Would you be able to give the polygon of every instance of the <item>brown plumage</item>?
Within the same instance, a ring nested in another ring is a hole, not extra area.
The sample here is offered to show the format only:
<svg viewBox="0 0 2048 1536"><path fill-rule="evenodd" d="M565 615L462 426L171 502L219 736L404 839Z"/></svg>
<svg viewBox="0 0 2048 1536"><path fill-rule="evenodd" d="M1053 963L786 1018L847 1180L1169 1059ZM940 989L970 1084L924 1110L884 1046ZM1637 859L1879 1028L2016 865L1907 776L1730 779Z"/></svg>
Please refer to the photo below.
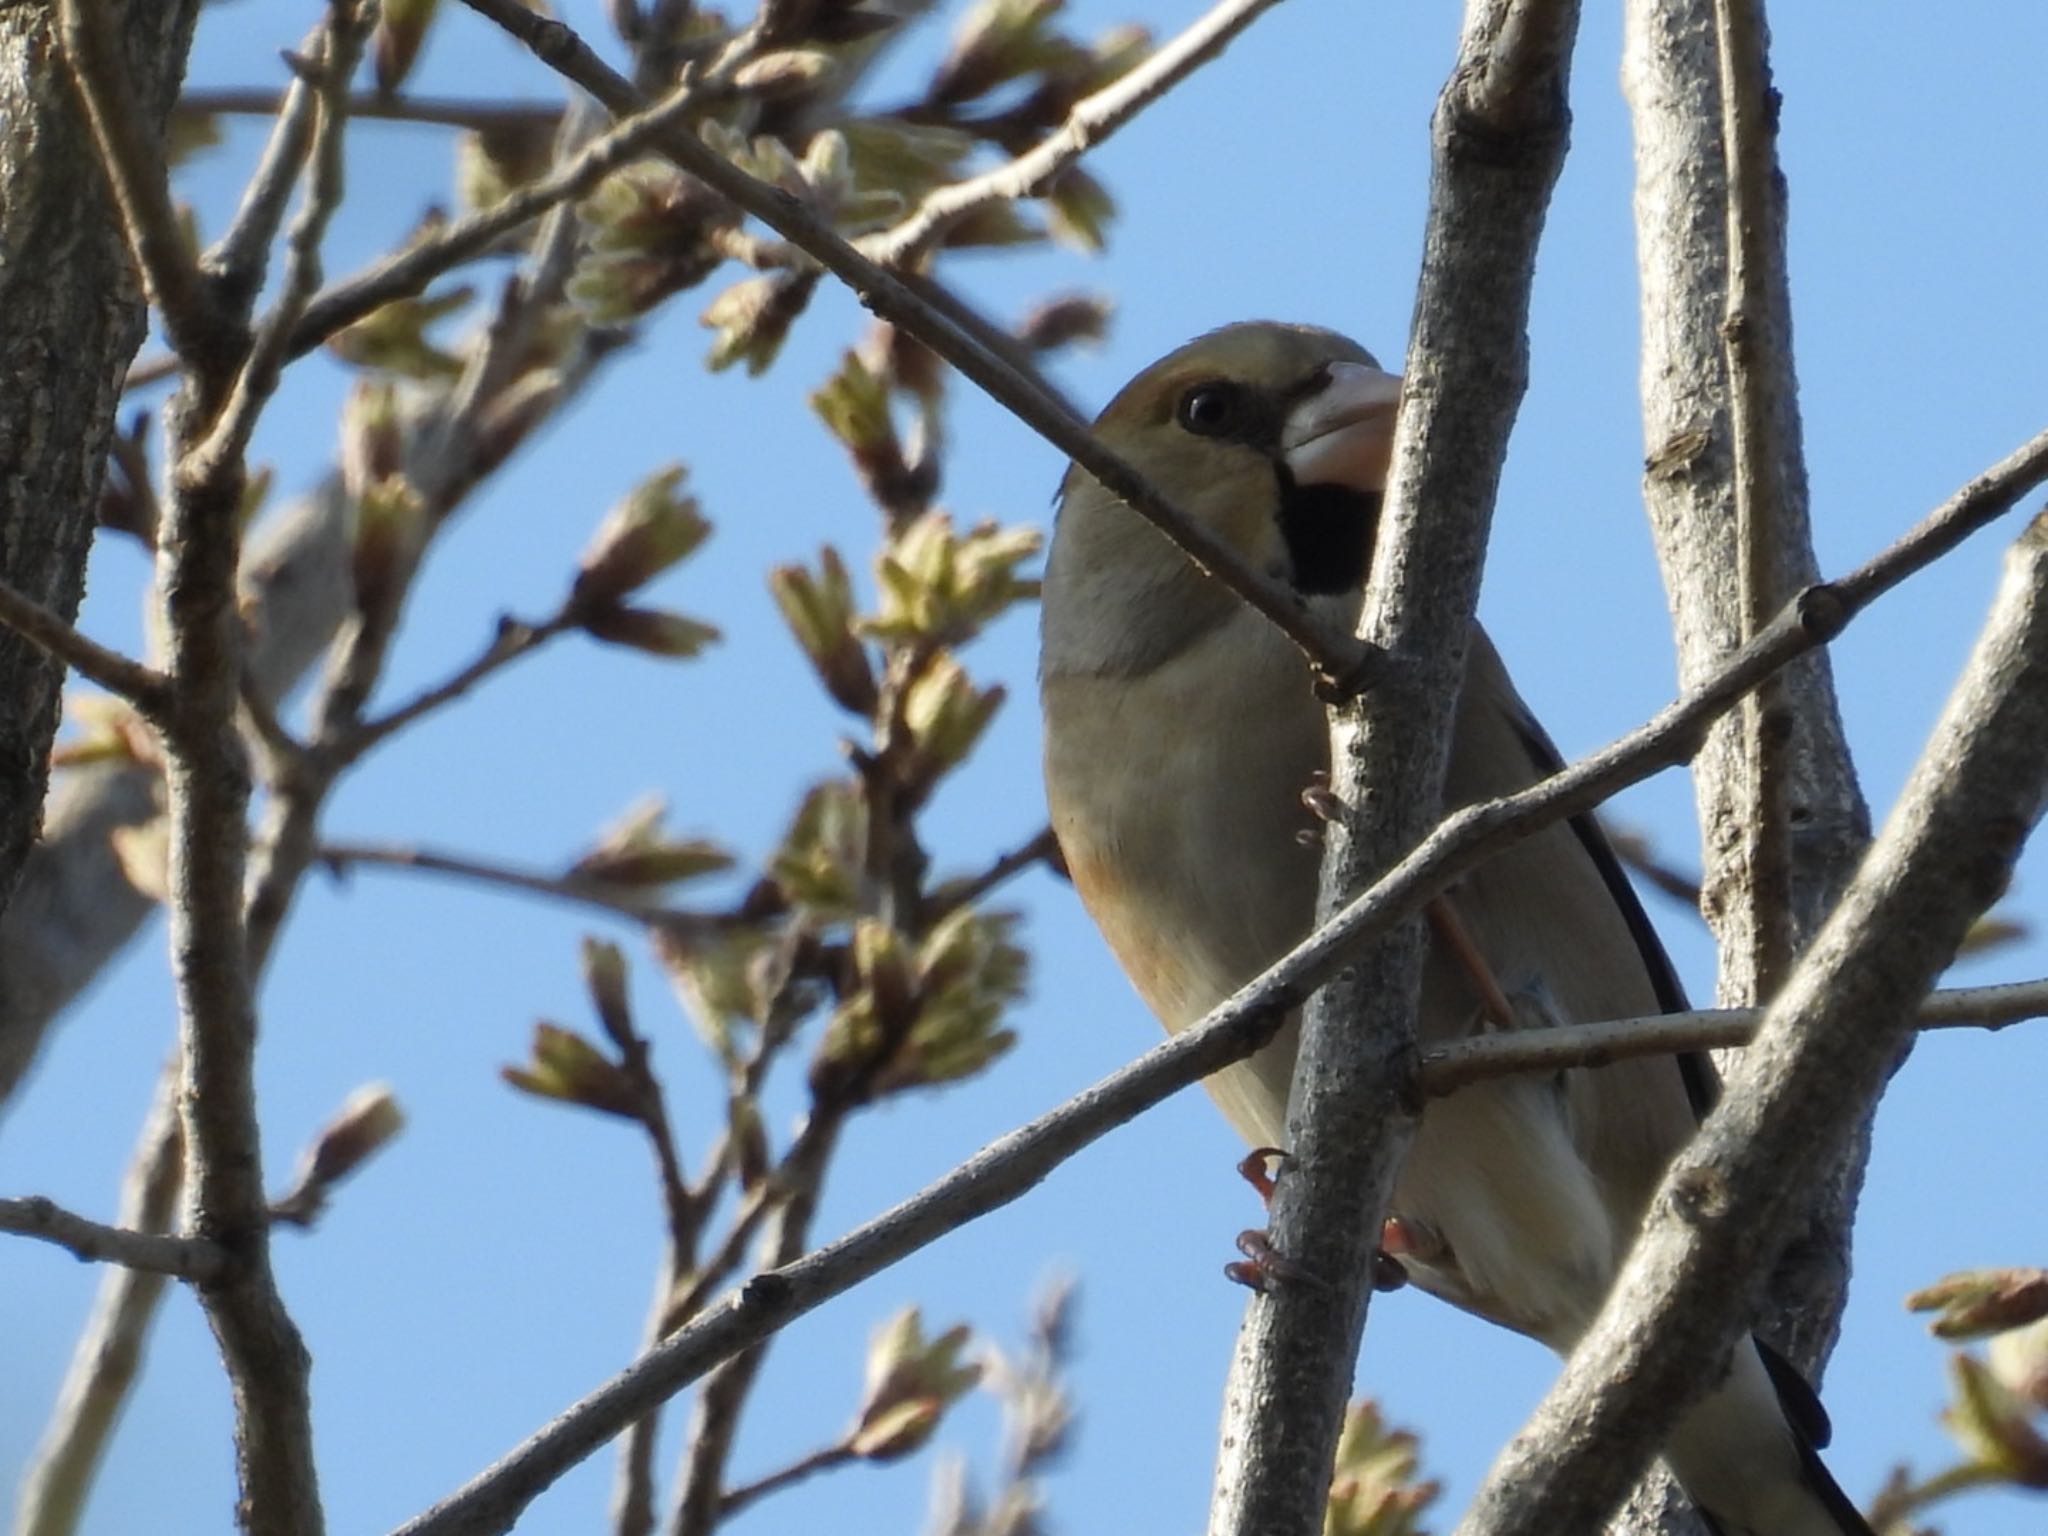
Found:
<svg viewBox="0 0 2048 1536"><path fill-rule="evenodd" d="M1048 793L1055 832L1081 897L1139 992L1170 1031L1189 1025L1308 933L1319 853L1298 835L1312 824L1300 795L1327 760L1326 722L1298 653L1258 615L1198 572L1160 535L1076 468L1066 479L1044 587L1042 680ZM1421 1240L1402 1262L1420 1285L1455 1304L1567 1351L1596 1313L1666 1162L1691 1134L1711 1076L1704 1063L1649 1057L1604 1068L1478 1084L1430 1106L1395 1193L1392 1212ZM1326 330L1252 323L1203 336L1139 375L1100 416L1099 436L1246 558L1348 623L1355 615L1384 479L1398 385L1357 345ZM1448 899L1525 1026L1639 1015L1683 1006L1669 966L1596 827L1588 820L1548 828L1469 873ZM1684 1484L1727 1536L1868 1536L1868 1530L1784 1417L1759 1351L1740 1348L1728 1378L1680 1423L1665 1453ZM1556 765L1556 755L1483 632L1475 629L1452 744L1445 801L1452 806L1517 790ZM1270 1048L1208 1084L1233 1125L1254 1145L1281 1144L1296 1035L1292 1022ZM1417 1034L1430 1042L1489 1028L1472 977L1439 948L1426 964Z"/></svg>

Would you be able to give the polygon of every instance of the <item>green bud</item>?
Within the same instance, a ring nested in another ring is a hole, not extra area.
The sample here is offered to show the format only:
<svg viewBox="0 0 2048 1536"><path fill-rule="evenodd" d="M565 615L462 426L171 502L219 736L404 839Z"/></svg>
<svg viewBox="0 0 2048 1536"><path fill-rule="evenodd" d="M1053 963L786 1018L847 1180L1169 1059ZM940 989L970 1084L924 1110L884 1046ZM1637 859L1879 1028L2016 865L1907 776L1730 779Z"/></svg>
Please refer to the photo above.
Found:
<svg viewBox="0 0 2048 1536"><path fill-rule="evenodd" d="M722 637L715 627L678 614L649 609L612 605L594 609L582 617L580 628L597 640L653 655L688 660Z"/></svg>
<svg viewBox="0 0 2048 1536"><path fill-rule="evenodd" d="M635 1121L641 1116L641 1097L631 1077L587 1039L571 1031L543 1020L535 1026L531 1060L527 1065L502 1067L500 1076L513 1087L530 1094L577 1105Z"/></svg>
<svg viewBox="0 0 2048 1536"><path fill-rule="evenodd" d="M681 464L672 464L651 475L611 509L583 555L572 590L572 602L608 605L630 594L700 548L711 531L695 497L680 493L687 471Z"/></svg>
<svg viewBox="0 0 2048 1536"><path fill-rule="evenodd" d="M966 1325L957 1325L931 1341L924 1338L919 1308L908 1307L877 1329L871 1340L866 1363L864 1395L847 1445L857 1455L873 1461L892 1461L920 1449L930 1440L946 1410L975 1388L981 1377L981 1366L960 1359L972 1336Z"/></svg>

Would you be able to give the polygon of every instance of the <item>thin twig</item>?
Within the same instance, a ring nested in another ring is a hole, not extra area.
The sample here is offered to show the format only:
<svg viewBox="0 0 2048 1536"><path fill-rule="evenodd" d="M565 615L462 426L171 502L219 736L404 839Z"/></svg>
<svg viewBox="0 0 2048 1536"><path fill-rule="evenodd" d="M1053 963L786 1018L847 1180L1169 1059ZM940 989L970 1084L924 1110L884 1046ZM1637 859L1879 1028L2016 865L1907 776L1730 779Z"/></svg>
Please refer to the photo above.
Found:
<svg viewBox="0 0 2048 1536"><path fill-rule="evenodd" d="M371 18L359 14L353 0L333 0L312 91L315 105L305 192L286 239L285 269L280 294L257 327L247 356L227 400L205 441L194 451L197 464L242 458L261 412L277 388L297 323L321 282L323 241L345 191L343 156L348 97L347 84L368 33Z"/></svg>
<svg viewBox="0 0 2048 1536"><path fill-rule="evenodd" d="M775 1472L727 1491L718 1502L718 1518L727 1520L761 1498L807 1479L821 1472L833 1469L859 1459L859 1453L848 1443L843 1441L816 1450Z"/></svg>
<svg viewBox="0 0 2048 1536"><path fill-rule="evenodd" d="M124 392L135 390L176 377L182 366L174 353L166 353L140 360L131 366L124 377L122 388Z"/></svg>
<svg viewBox="0 0 2048 1536"><path fill-rule="evenodd" d="M708 1376L698 1394L669 1530L671 1536L709 1536L723 1517L724 1471L734 1444L742 1411L765 1362L769 1338L763 1338L746 1350L719 1364ZM769 1181L780 1193L762 1247L761 1272L779 1271L799 1260L810 1246L810 1233L825 1173L843 1131L850 1106L819 1099Z"/></svg>
<svg viewBox="0 0 2048 1536"><path fill-rule="evenodd" d="M1060 866L1060 852L1052 828L1048 826L1041 829L1023 844L999 856L984 870L973 876L946 882L927 898L921 922L928 928L953 911L974 904L1016 876L1041 863L1058 870Z"/></svg>
<svg viewBox="0 0 2048 1536"><path fill-rule="evenodd" d="M266 116L276 115L272 131L229 226L202 259L202 267L217 275L225 293L240 306L252 305L263 284L271 244L285 216L289 196L307 152L317 106L315 94L305 80L295 77L283 92L270 94ZM313 29L301 46L302 56L316 59L323 54L325 23ZM130 370L126 388L138 387L140 369ZM174 110L174 116L186 110L189 95Z"/></svg>
<svg viewBox="0 0 2048 1536"><path fill-rule="evenodd" d="M1380 881L1225 1003L1133 1063L994 1143L898 1206L780 1271L752 1276L726 1304L676 1334L563 1413L447 1499L396 1529L393 1536L492 1536L510 1529L526 1506L561 1475L705 1371L953 1230L1017 1199L1081 1149L1175 1093L1262 1047L1285 1015L1343 963L1358 943L1419 912L1429 896L1509 843L1586 809L1676 760L1761 677L1839 630L1807 630L1796 601L1760 636L1654 719L1591 757L1519 794L1456 812ZM1979 526L2048 476L2048 432L1971 483L1894 546L1838 583L1805 595L1816 616L1845 621L1920 565L1927 546L1951 547L1965 526Z"/></svg>
<svg viewBox="0 0 2048 1536"><path fill-rule="evenodd" d="M78 1339L52 1416L21 1485L13 1536L70 1536L79 1528L87 1499L140 1364L147 1332L167 1283L162 1274L115 1267L103 1274L89 1318ZM117 1222L126 1231L168 1234L177 1220L183 1177L182 1139L177 1112L178 1070L174 1059L162 1073L123 1182Z"/></svg>
<svg viewBox="0 0 2048 1536"><path fill-rule="evenodd" d="M958 220L993 203L1043 195L1062 172L1201 67L1221 55L1226 46L1279 0L1222 0L1188 28L1118 80L1074 104L1064 123L1031 149L992 171L934 190L900 224L857 242L866 255L887 268L914 264L939 237Z"/></svg>
<svg viewBox="0 0 2048 1536"><path fill-rule="evenodd" d="M581 198L616 169L642 154L652 143L700 108L700 96L687 82L646 110L622 119L617 126L541 178L513 192L489 208L464 217L317 295L307 306L290 338L289 355L299 356L386 303L417 294L450 269L487 252L508 233L557 206Z"/></svg>
<svg viewBox="0 0 2048 1536"><path fill-rule="evenodd" d="M569 875L553 875L412 846L340 842L320 845L315 860L338 874L355 866L431 872L544 896L595 908L687 940L743 926L745 920L727 913L679 908L664 904L643 890Z"/></svg>
<svg viewBox="0 0 2048 1536"><path fill-rule="evenodd" d="M353 762L395 733L455 701L510 664L536 651L555 637L575 627L568 615L560 613L534 625L502 615L491 641L477 657L447 679L383 715L360 723L333 750L343 762Z"/></svg>
<svg viewBox="0 0 2048 1536"><path fill-rule="evenodd" d="M80 91L131 247L165 331L175 351L189 363L210 356L223 339L223 321L188 250L171 196L162 151L144 126L105 0L64 0L59 9L59 28L65 60Z"/></svg>
<svg viewBox="0 0 2048 1536"><path fill-rule="evenodd" d="M1790 375L1783 358L1775 355L1762 288L1776 231L1774 132L1761 19L1754 0L1715 0L1724 141L1728 162L1726 205L1728 272L1722 338L1729 378L1732 466L1743 639L1768 622L1779 601L1784 487L1783 446L1777 440L1773 393ZM1755 1001L1768 1000L1789 970L1794 952L1791 827L1791 723L1783 684L1774 680L1758 690L1743 710L1749 810L1743 829L1744 869L1738 889L1754 954Z"/></svg>
<svg viewBox="0 0 2048 1536"><path fill-rule="evenodd" d="M865 256L800 199L745 173L695 135L670 131L652 145L682 168L810 254L849 286L863 305L926 345L1165 534L1201 568L1235 592L1292 640L1339 694L1355 692L1375 668L1377 656L1321 620L1294 593L1251 568L1221 537L1181 512L1121 458L1104 448L1063 404L1039 389L1035 382L943 317L898 276ZM645 98L562 23L529 11L516 0L464 0L475 10L527 45L539 59L592 94L615 118L646 110Z"/></svg>
<svg viewBox="0 0 2048 1536"><path fill-rule="evenodd" d="M1430 1096L1444 1096L1477 1082L1520 1073L1547 1073L1582 1067L1597 1067L1633 1057L1742 1047L1752 1042L1765 1013L1760 1007L1692 1011L1529 1030L1496 1032L1426 1048L1421 1055L1421 1086ZM2048 1016L2048 979L1935 992L1921 1004L1916 1023L1921 1030L1968 1028L1999 1030L2021 1021Z"/></svg>
<svg viewBox="0 0 2048 1536"><path fill-rule="evenodd" d="M348 115L353 118L443 126L482 132L548 128L560 120L561 106L544 102L468 100L359 91L349 94L346 104ZM291 99L296 83L281 92L257 89L225 89L189 91L179 99L173 117L193 120L214 115L274 117Z"/></svg>
<svg viewBox="0 0 2048 1536"><path fill-rule="evenodd" d="M0 622L85 678L130 703L147 717L160 718L166 701L169 679L156 669L96 643L49 610L5 582L0 582Z"/></svg>
<svg viewBox="0 0 2048 1536"><path fill-rule="evenodd" d="M0 1231L38 1238L65 1249L81 1260L108 1261L127 1268L190 1281L208 1280L219 1274L228 1260L219 1246L204 1240L99 1223L64 1209L43 1196L0 1200Z"/></svg>

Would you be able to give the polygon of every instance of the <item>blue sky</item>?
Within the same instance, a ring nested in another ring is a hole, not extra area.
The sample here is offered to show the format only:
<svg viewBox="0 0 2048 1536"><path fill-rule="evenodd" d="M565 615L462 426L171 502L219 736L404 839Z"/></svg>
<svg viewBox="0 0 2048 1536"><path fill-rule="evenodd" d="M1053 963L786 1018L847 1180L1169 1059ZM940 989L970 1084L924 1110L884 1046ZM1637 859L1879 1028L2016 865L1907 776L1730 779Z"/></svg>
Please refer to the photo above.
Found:
<svg viewBox="0 0 2048 1536"><path fill-rule="evenodd" d="M391 1080L412 1117L406 1138L341 1195L317 1234L279 1237L281 1281L316 1355L317 1433L333 1530L378 1532L444 1494L630 1358L657 1262L656 1212L643 1148L621 1127L518 1098L496 1080L538 1016L584 1021L575 943L591 919L533 902L375 872L308 886L266 987L262 1107L277 1184L307 1136L360 1081ZM555 865L639 793L666 792L677 824L763 855L807 783L838 768L838 729L773 612L762 573L830 541L863 559L875 522L842 458L802 402L861 326L851 299L824 291L767 379L705 375L696 313L715 285L652 324L594 397L484 493L436 550L393 664L394 698L469 658L498 612L543 613L605 506L662 459L685 459L718 533L657 595L724 628L726 644L684 667L566 643L401 741L348 782L331 811L331 836L429 842L517 863ZM2040 299L2048 125L2037 105L2048 13L2033 0L1985 0L1945 11L1877 0L1862 7L1775 6L1799 356L1817 542L1824 571L1854 565L2048 420L2048 307ZM1060 380L1090 408L1154 356L1212 324L1261 315L1347 329L1391 362L1403 352L1423 215L1429 112L1452 55L1456 10L1295 0L1094 158L1123 208L1107 257L961 258L952 276L993 313L1012 317L1045 292L1086 286L1119 301L1109 345L1063 363ZM906 1302L1012 1341L1045 1274L1079 1276L1078 1440L1047 1488L1055 1530L1195 1530L1205 1507L1222 1379L1245 1296L1219 1274L1257 1205L1230 1169L1241 1149L1203 1096L1188 1093L1082 1155L1029 1197L837 1301L780 1339L733 1465L752 1478L837 1435L854 1409L867 1330ZM1575 81L1575 138L1539 266L1531 386L1506 475L1482 610L1527 695L1568 754L1602 744L1669 698L1673 659L1638 493L1637 321L1617 3L1589 3ZM1826 1381L1841 1482L1867 1500L1894 1459L1942 1465L1943 1350L1899 1306L1904 1293L1957 1266L2048 1262L2043 1027L1929 1037L1893 1083L1880 1115L1843 1341ZM841 1233L1151 1044L1157 1032L1065 888L1037 875L1015 887L1038 962L1015 1053L975 1083L885 1107L857 1123L825 1194L820 1235ZM0 1185L105 1216L173 1025L158 926L74 1013L0 1131ZM1542 1349L1406 1292L1375 1302L1358 1384L1422 1434L1427 1468L1450 1485L1440 1529L1555 1370ZM1873 806L1894 795L1982 618L2009 521L1863 618L1835 649L1844 711ZM226 1395L195 1305L172 1299L86 1529L223 1530L232 1498ZM975 764L935 803L927 827L941 866L972 869L1041 824L1031 616L1022 614L967 658L1013 694ZM7 1388L0 1392L0 1481L10 1485L38 1435L95 1276L51 1250L0 1243ZM1061 463L991 403L957 393L944 500L960 517L1044 522ZM363 124L329 271L366 261L449 185L441 130ZM730 1529L913 1532L923 1527L930 1453L895 1468L855 1468L758 1505ZM247 0L207 11L191 76L202 85L273 83L314 7ZM415 84L423 92L549 97L554 82L460 7L448 7ZM294 372L255 445L289 494L329 463L344 373L318 359ZM714 1131L714 1084L655 970L635 949L638 999L690 1150ZM142 564L129 545L97 554L84 623L101 639L137 645ZM1689 786L1667 774L1610 809L1684 864L1696 859ZM590 1531L601 1518L612 1466L601 1457L535 1504L523 1532ZM1696 997L1712 996L1712 950L1694 916L1652 897L1651 909ZM243 129L186 183L210 231L257 141ZM1955 1505L1950 1530L2004 1536L2040 1529L2040 1506L1995 1494ZM1135 17L1171 32L1198 12L1182 0L1087 0L1070 8L1084 30ZM2042 974L2048 948L2038 937L1957 972L1971 982ZM983 1473L994 1463L995 1414L976 1402L947 1427ZM2039 925L2048 858L2035 851L2008 903ZM906 71L935 58L943 32L926 26L903 51ZM562 14L595 36L599 6L579 0Z"/></svg>

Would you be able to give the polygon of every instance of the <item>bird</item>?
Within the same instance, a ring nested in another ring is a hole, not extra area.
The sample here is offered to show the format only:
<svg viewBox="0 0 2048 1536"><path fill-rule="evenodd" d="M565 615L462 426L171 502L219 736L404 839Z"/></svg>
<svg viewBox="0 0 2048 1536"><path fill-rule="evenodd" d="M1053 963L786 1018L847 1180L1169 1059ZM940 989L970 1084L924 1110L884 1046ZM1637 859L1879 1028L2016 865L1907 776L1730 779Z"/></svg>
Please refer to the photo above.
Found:
<svg viewBox="0 0 2048 1536"><path fill-rule="evenodd" d="M1170 1032L1188 1027L1307 935L1313 924L1320 855L1306 791L1329 764L1326 715L1299 651L1265 617L1197 568L1162 534L1075 464L1064 478L1042 583L1040 675L1046 792L1056 843L1079 896L1138 993ZM1690 1139L1718 1087L1710 1062L1694 1053L1480 1083L1429 1104L1395 1187L1383 1244L1424 1291L1567 1353L1598 1312L1669 1159ZM1095 436L1241 557L1335 621L1356 622L1383 496L1401 385L1365 348L1330 329L1249 321L1203 334L1137 375L1099 415ZM1530 836L1467 874L1435 906L1416 1029L1424 1046L1491 1029L1647 1015L1686 1007L1679 981L1610 846L1589 816ZM1724 1379L1679 1419L1663 1457L1717 1536L1871 1536L1870 1528L1818 1459L1829 1430L1818 1400L1794 1367L1760 1341L1741 1342ZM1516 691L1498 652L1474 622L1443 792L1447 809L1518 790L1562 765L1558 752ZM1255 1148L1283 1143L1297 1017L1266 1048L1206 1081L1226 1117Z"/></svg>

